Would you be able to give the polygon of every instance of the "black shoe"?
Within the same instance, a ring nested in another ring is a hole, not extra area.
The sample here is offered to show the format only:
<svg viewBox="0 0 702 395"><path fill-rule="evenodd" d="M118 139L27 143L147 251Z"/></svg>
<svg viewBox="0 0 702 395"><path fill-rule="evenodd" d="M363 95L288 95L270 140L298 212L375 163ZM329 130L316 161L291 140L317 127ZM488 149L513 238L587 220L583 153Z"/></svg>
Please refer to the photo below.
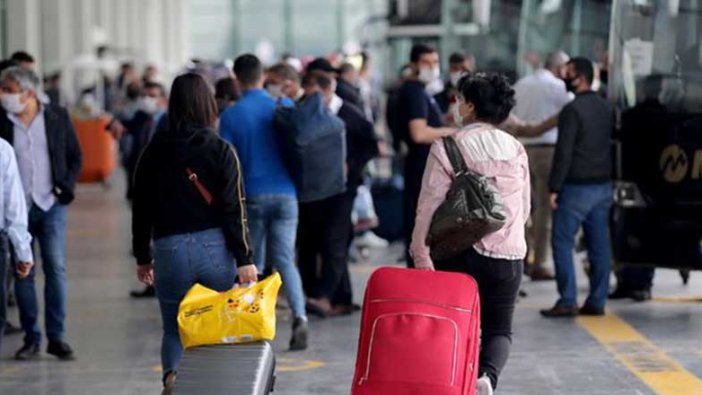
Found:
<svg viewBox="0 0 702 395"><path fill-rule="evenodd" d="M311 315L324 319L328 318L330 314L330 310L325 310L323 307L318 305L319 304L307 302L306 305L306 310L309 316L310 315Z"/></svg>
<svg viewBox="0 0 702 395"><path fill-rule="evenodd" d="M609 299L614 300L618 300L630 298L632 297L632 291L629 289L624 287L618 286L617 286L615 290L610 294L608 296Z"/></svg>
<svg viewBox="0 0 702 395"><path fill-rule="evenodd" d="M557 305L550 309L541 310L540 313L543 317L548 318L559 318L574 317L578 315L578 311L576 307L570 307Z"/></svg>
<svg viewBox="0 0 702 395"><path fill-rule="evenodd" d="M33 360L40 358L40 348L39 344L25 344L21 349L17 351L15 355L15 359L20 361Z"/></svg>
<svg viewBox="0 0 702 395"><path fill-rule="evenodd" d="M47 348L47 353L56 356L59 360L66 361L70 361L75 360L74 353L70 346L66 343L61 341L57 342L51 341Z"/></svg>
<svg viewBox="0 0 702 395"><path fill-rule="evenodd" d="M591 306L586 304L581 307L578 312L580 315L587 316L603 316L605 315L605 311L604 307L597 307Z"/></svg>
<svg viewBox="0 0 702 395"><path fill-rule="evenodd" d="M23 330L9 322L6 322L4 330L4 335L7 336L18 334L23 332Z"/></svg>
<svg viewBox="0 0 702 395"><path fill-rule="evenodd" d="M156 296L155 289L153 286L148 286L142 291L131 291L130 293L130 297L139 299L140 298L152 298Z"/></svg>
<svg viewBox="0 0 702 395"><path fill-rule="evenodd" d="M639 290L631 291L631 296L630 296L634 301L639 302L643 302L651 300L652 298L651 290L649 289L642 289L644 290Z"/></svg>
<svg viewBox="0 0 702 395"><path fill-rule="evenodd" d="M306 350L308 346L308 325L307 320L298 317L294 319L292 330L292 337L290 343L290 351L295 351Z"/></svg>

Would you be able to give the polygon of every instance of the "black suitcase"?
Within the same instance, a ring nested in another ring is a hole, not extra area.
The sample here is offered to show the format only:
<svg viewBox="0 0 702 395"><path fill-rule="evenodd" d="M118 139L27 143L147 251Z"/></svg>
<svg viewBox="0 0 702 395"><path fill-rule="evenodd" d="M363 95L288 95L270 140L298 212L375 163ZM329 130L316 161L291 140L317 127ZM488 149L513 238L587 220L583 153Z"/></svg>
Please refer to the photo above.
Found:
<svg viewBox="0 0 702 395"><path fill-rule="evenodd" d="M390 180L374 181L371 191L375 208L379 222L378 227L373 230L378 236L391 242L402 239L404 235L403 204L403 190L399 184Z"/></svg>
<svg viewBox="0 0 702 395"><path fill-rule="evenodd" d="M273 349L267 341L248 344L204 346L189 349L184 352L174 389L173 394L188 395L223 395L227 394L246 395L266 395L273 392L275 377L275 367L276 363Z"/></svg>

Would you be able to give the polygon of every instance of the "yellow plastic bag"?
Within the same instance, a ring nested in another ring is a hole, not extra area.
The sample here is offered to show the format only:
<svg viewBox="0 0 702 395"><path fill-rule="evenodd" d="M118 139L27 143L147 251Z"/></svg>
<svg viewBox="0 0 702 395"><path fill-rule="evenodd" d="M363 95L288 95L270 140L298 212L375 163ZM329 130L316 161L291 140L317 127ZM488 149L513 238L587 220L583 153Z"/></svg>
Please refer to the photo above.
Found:
<svg viewBox="0 0 702 395"><path fill-rule="evenodd" d="M262 340L273 340L275 336L276 324L276 304L278 292L281 285L280 274L275 274L247 288L236 288L221 293L197 284L189 290L179 307L178 320L180 337L184 348L188 348L196 346L229 343L244 343Z"/></svg>

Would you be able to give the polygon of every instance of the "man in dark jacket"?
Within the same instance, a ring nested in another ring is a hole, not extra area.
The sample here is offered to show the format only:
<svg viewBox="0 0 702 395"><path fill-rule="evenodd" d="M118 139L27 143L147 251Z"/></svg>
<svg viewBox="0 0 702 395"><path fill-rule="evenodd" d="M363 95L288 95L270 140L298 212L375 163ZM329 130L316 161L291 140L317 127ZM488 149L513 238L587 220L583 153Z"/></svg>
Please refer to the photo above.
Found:
<svg viewBox="0 0 702 395"><path fill-rule="evenodd" d="M368 162L379 153L378 141L373 124L368 120L359 108L343 99L333 91L332 75L317 74L316 78L306 78L308 83L306 87L308 91L318 91L323 94L329 110L344 122L346 129L346 145L347 149L346 164L347 178L346 189L339 209L343 212L344 227L347 229L345 249L338 251L344 253L344 265L333 268L324 267L322 273L322 286L327 285L336 275L330 274L327 270L340 269L340 279L333 295L330 300L333 307L332 314L348 314L353 312L353 297L347 262L348 245L353 235L353 229L351 215L358 188L363 182L363 171ZM339 231L343 231L342 227Z"/></svg>
<svg viewBox="0 0 702 395"><path fill-rule="evenodd" d="M40 245L46 280L45 294L46 306L46 329L49 342L47 352L63 360L73 360L73 352L64 337L64 323L66 312L65 239L67 207L74 199L74 189L82 166L82 156L76 134L66 109L53 105L40 102L40 80L33 71L19 67L12 67L0 73L1 99L3 109L0 113L0 136L14 146L29 211L29 230L33 237ZM16 294L22 326L25 333L24 345L16 354L16 360L38 359L40 352L41 332L38 325L38 305L35 290L35 270L33 269L27 278L16 281Z"/></svg>
<svg viewBox="0 0 702 395"><path fill-rule="evenodd" d="M314 71L321 71L333 75L335 84L336 84L334 91L340 98L362 110L365 107L359 89L342 78L336 78L337 75L340 74L341 70L334 68L328 60L324 58L317 58L310 63L307 68L307 73L310 73Z"/></svg>
<svg viewBox="0 0 702 395"><path fill-rule="evenodd" d="M578 315L603 315L607 297L611 263L611 249L609 235L609 216L613 201L613 189L611 179L611 140L613 132L614 113L609 104L591 89L594 74L592 62L584 58L574 58L568 62L565 81L567 88L576 94L576 98L560 112L558 127L559 133L549 185L551 192L551 203L553 210L552 244L560 299L553 308L540 312L544 317L565 317ZM578 312L577 303L577 290L573 257L576 233L583 227L591 265L590 274L590 293L582 308Z"/></svg>

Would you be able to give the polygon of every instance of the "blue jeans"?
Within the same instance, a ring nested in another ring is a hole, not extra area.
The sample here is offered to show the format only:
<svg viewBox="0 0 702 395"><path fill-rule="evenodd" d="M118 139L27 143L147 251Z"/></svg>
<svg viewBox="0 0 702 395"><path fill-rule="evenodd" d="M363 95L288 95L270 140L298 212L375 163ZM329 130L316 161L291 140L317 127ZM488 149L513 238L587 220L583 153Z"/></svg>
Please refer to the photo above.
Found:
<svg viewBox="0 0 702 395"><path fill-rule="evenodd" d="M227 247L223 233L220 229L210 229L205 231L188 234L181 234L160 238L154 241L155 286L163 323L163 333L161 355L164 376L170 372L177 371L182 354L182 347L178 329L177 316L180 303L190 288L197 283L220 292L228 290L234 286L237 273L235 259Z"/></svg>
<svg viewBox="0 0 702 395"><path fill-rule="evenodd" d="M66 314L67 286L65 270L65 242L67 207L57 203L51 209L45 212L35 205L31 207L29 214L29 231L33 238L33 244L39 243L42 265L45 277L45 322L48 341L64 341L64 322ZM41 340L41 333L38 323L39 310L35 287L36 265L26 278L15 282L15 290L22 328L25 332L25 344L39 344Z"/></svg>
<svg viewBox="0 0 702 395"><path fill-rule="evenodd" d="M556 276L560 298L557 304L563 306L573 307L577 306L577 289L573 253L575 246L575 237L581 226L584 232L590 265L590 292L585 304L597 308L603 308L607 299L611 266L611 249L609 233L609 220L610 212L613 202L613 189L611 183L591 185L564 185L558 197L558 208L553 212L552 244Z"/></svg>
<svg viewBox="0 0 702 395"><path fill-rule="evenodd" d="M295 247L298 223L298 203L295 197L285 195L263 195L247 199L247 206L248 222L254 250L254 260L258 268L259 272L263 272L266 261L272 264L273 268L280 273L286 292L287 297L295 317L306 317L304 294L300 274L295 263Z"/></svg>

